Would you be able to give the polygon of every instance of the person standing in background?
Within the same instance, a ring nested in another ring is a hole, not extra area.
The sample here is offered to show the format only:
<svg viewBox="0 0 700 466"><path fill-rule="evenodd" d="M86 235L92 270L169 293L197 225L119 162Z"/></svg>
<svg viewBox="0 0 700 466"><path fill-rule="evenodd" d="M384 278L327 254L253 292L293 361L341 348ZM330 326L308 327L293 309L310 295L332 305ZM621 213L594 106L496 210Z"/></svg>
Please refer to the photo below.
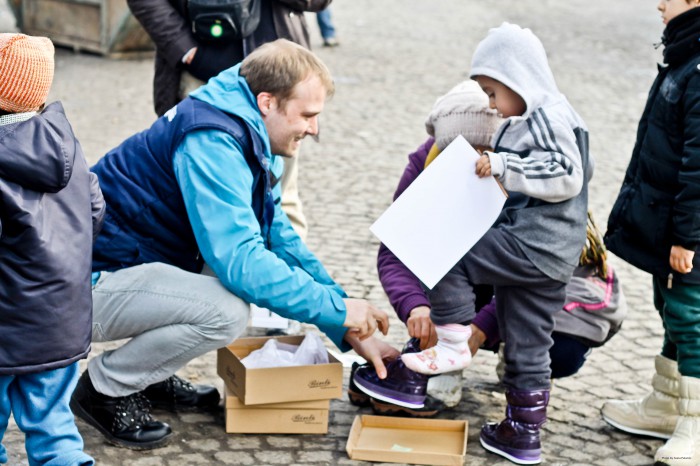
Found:
<svg viewBox="0 0 700 466"><path fill-rule="evenodd" d="M262 44L284 38L310 49L310 39L304 11L317 12L329 6L332 0L255 0L247 4L252 14L258 13L259 23L250 34L241 38L209 37L205 34L194 34L190 9L192 0L127 0L130 10L155 43L156 50L153 95L156 114L161 116L191 92L222 71L235 65ZM306 238L308 227L298 192L298 168L296 159L284 157L285 167L281 180L283 193L282 200L282 209L288 216L294 228L302 239Z"/></svg>
<svg viewBox="0 0 700 466"><path fill-rule="evenodd" d="M340 45L336 37L336 31L332 19L330 8L329 7L317 13L317 21L323 41L323 47L334 47Z"/></svg>

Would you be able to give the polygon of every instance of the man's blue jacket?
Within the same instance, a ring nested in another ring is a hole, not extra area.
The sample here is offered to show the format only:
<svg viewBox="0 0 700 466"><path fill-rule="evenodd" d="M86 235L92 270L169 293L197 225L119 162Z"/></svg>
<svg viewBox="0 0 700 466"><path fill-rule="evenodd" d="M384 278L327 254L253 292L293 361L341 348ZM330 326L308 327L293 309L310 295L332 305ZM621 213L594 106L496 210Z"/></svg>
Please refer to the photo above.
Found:
<svg viewBox="0 0 700 466"><path fill-rule="evenodd" d="M340 347L348 348L342 341L346 329L342 327L346 316L345 293L331 278L318 260L305 246L280 208L280 187L270 182L282 175L283 164L280 158L271 154L269 138L254 97L237 65L218 75L156 121L152 127L131 137L109 153L92 169L98 176L108 206L103 229L94 246L93 271L116 270L144 263L164 262L198 274L206 261L226 288L245 301L267 308L285 317L316 325Z"/></svg>

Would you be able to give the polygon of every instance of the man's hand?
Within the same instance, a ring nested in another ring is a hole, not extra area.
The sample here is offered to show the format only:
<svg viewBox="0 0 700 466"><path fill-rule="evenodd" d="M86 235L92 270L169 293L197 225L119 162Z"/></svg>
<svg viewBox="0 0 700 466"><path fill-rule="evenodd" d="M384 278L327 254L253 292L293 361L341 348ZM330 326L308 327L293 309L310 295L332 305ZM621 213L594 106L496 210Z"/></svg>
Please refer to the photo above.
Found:
<svg viewBox="0 0 700 466"><path fill-rule="evenodd" d="M386 313L376 308L366 300L346 298L344 301L346 305L346 319L343 325L345 327L350 328L350 332L357 336L361 341L371 336L378 329L386 336L389 326L389 321Z"/></svg>
<svg viewBox="0 0 700 466"><path fill-rule="evenodd" d="M418 306L410 311L406 324L409 335L420 340L420 349L425 349L437 345L437 336L434 325L430 319L430 308L426 306Z"/></svg>
<svg viewBox="0 0 700 466"><path fill-rule="evenodd" d="M669 262L672 269L682 274L686 274L692 271L695 251L686 249L681 246L672 246Z"/></svg>
<svg viewBox="0 0 700 466"><path fill-rule="evenodd" d="M193 47L185 54L182 60L182 62L186 65L190 65L197 51L197 47Z"/></svg>
<svg viewBox="0 0 700 466"><path fill-rule="evenodd" d="M373 365L380 379L386 378L387 371L383 360L391 360L400 356L400 352L385 342L374 337L371 337L361 341L357 336L348 332L345 337L346 342L350 344L357 353Z"/></svg>
<svg viewBox="0 0 700 466"><path fill-rule="evenodd" d="M476 163L476 174L481 178L487 177L492 175L491 168L490 160L487 154L482 154Z"/></svg>

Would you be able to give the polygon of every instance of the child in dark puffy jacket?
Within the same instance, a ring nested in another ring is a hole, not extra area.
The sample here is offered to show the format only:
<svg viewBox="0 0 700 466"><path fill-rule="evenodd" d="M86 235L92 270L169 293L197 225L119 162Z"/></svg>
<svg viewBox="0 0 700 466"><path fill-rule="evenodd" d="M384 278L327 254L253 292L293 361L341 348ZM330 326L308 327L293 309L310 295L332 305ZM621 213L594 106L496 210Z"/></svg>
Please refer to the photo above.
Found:
<svg viewBox="0 0 700 466"><path fill-rule="evenodd" d="M78 379L78 361L89 353L92 330L91 271L92 244L101 223L104 212L104 201L95 175L89 172L87 163L59 102L44 107L54 74L54 49L50 39L19 34L0 33L0 192L0 336L0 440L4 435L11 413L25 437L29 465L93 465L93 459L83 451L83 443L69 406L69 400ZM8 453L0 443L0 463L8 463Z"/></svg>
<svg viewBox="0 0 700 466"><path fill-rule="evenodd" d="M662 0L656 5L666 26L662 38L664 62L651 88L639 125L636 141L620 192L610 214L605 241L608 249L622 259L652 275L654 303L663 323L664 337L662 348L654 360L656 372L652 380L653 391L640 400L610 400L602 406L602 418L615 427L633 434L652 436L670 440L655 453L655 464L675 466L700 464L700 260L697 251L700 241L700 33L700 0Z"/></svg>

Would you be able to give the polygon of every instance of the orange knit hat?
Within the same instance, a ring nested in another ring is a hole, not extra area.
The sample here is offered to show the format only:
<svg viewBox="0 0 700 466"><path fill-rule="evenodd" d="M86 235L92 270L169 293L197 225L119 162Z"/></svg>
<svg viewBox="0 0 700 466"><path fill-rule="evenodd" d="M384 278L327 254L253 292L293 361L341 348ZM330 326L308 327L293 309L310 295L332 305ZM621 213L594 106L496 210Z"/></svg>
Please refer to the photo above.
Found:
<svg viewBox="0 0 700 466"><path fill-rule="evenodd" d="M0 109L13 113L29 112L38 110L46 101L53 78L54 70L54 48L52 43L47 37L36 37L12 33L0 33Z"/></svg>

